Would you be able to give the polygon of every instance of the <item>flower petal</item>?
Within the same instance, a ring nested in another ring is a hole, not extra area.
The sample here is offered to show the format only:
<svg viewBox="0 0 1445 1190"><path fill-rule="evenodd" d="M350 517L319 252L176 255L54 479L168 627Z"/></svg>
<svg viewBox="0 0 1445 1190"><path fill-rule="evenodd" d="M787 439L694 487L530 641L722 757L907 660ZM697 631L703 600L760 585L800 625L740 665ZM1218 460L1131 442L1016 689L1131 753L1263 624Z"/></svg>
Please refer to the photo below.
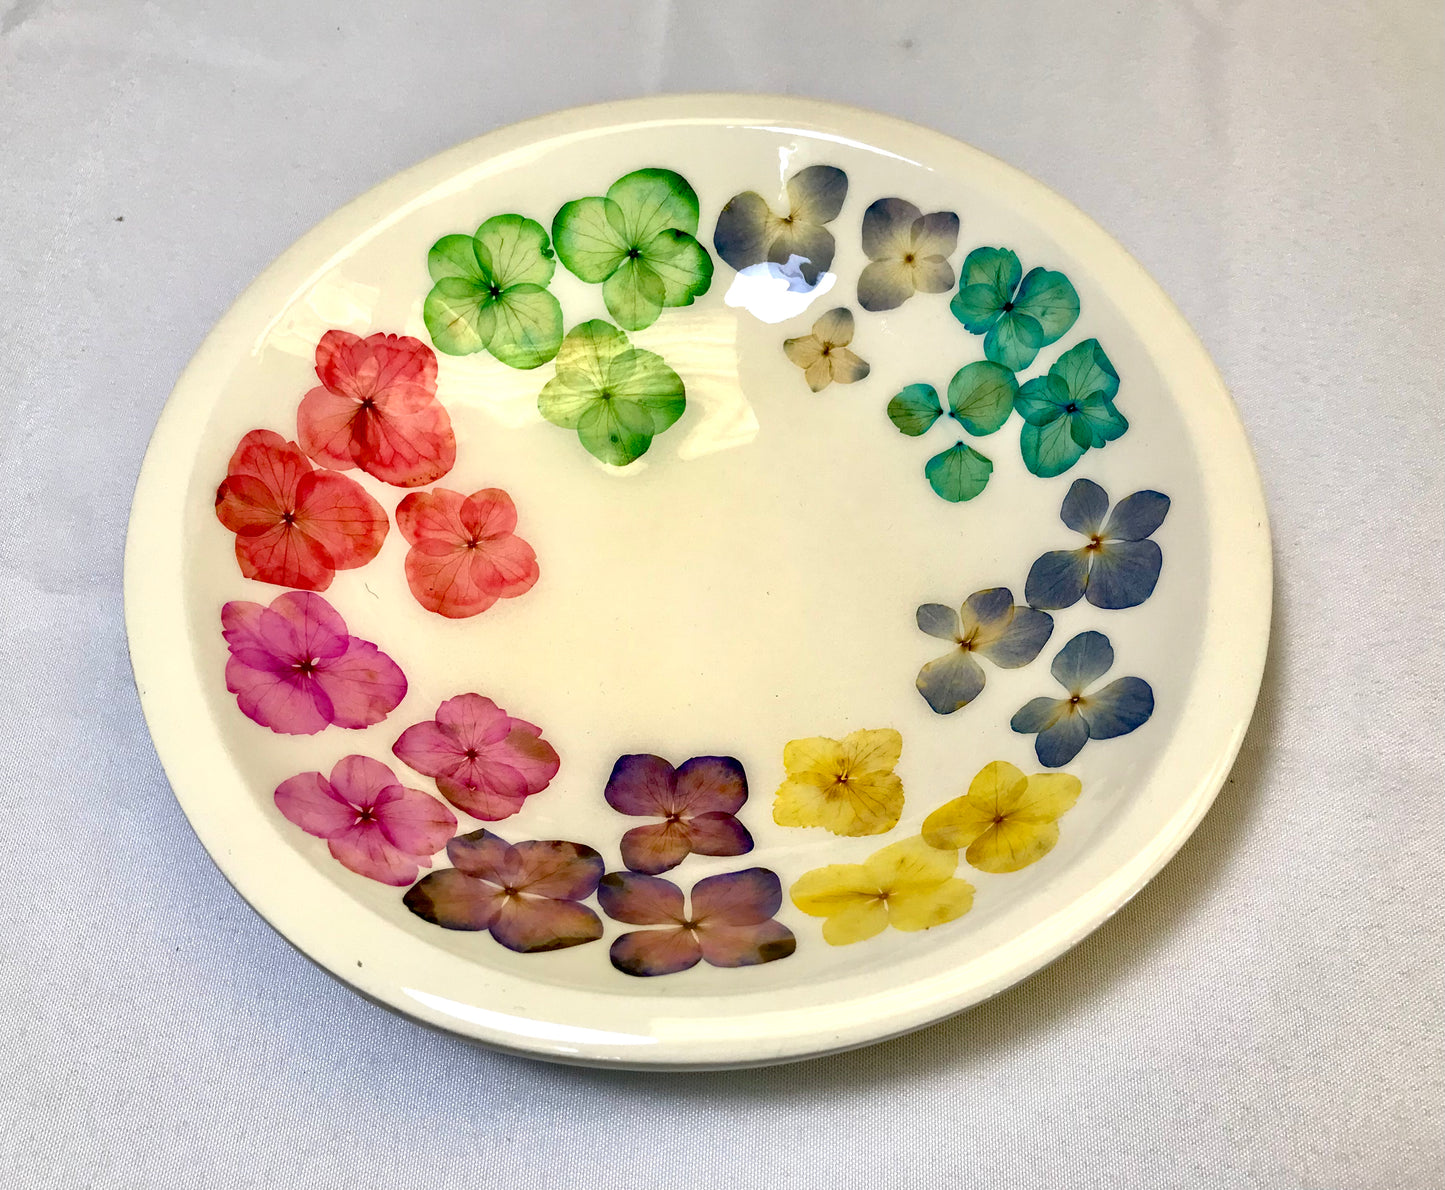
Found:
<svg viewBox="0 0 1445 1190"><path fill-rule="evenodd" d="M513 847L503 839L489 831L483 829L454 837L447 845L448 857L456 869L478 879L501 885L514 878L519 868L519 862Z"/></svg>
<svg viewBox="0 0 1445 1190"><path fill-rule="evenodd" d="M624 466L636 460L649 449L654 433L652 417L647 410L632 401L620 400L597 400L582 414L577 427L580 442L587 451L602 462L615 466Z"/></svg>
<svg viewBox="0 0 1445 1190"><path fill-rule="evenodd" d="M1087 696L1080 704L1080 716L1087 724L1089 737L1098 740L1108 739L1130 733L1149 719L1154 709L1154 695L1148 683L1137 677L1119 678L1099 691Z"/></svg>
<svg viewBox="0 0 1445 1190"><path fill-rule="evenodd" d="M607 193L607 198L616 204L622 215L625 232L629 244L639 246L666 229L672 228L694 236L698 228L699 206L697 195L686 179L674 171L658 168L645 168L630 173L615 181Z"/></svg>
<svg viewBox="0 0 1445 1190"><path fill-rule="evenodd" d="M714 270L712 259L705 249L693 236L674 229L664 231L642 248L643 257L661 280L664 288L663 306L675 308L688 305L709 290Z"/></svg>
<svg viewBox="0 0 1445 1190"><path fill-rule="evenodd" d="M945 655L925 664L917 674L916 687L934 712L941 715L951 714L969 704L984 688L986 677L982 668L969 650L957 647Z"/></svg>
<svg viewBox="0 0 1445 1190"><path fill-rule="evenodd" d="M623 863L630 871L650 875L657 875L676 867L692 852L691 830L687 824L670 820L632 828L622 836L620 847Z"/></svg>
<svg viewBox="0 0 1445 1190"><path fill-rule="evenodd" d="M880 849L866 860L864 866L873 880L891 897L930 890L953 876L958 864L958 854L950 849L940 849L930 846L922 836L913 836Z"/></svg>
<svg viewBox="0 0 1445 1190"><path fill-rule="evenodd" d="M899 259L874 260L865 267L859 277L857 292L859 305L869 312L881 312L899 307L916 292L913 267Z"/></svg>
<svg viewBox="0 0 1445 1190"><path fill-rule="evenodd" d="M1096 631L1087 631L1074 636L1053 660L1051 671L1056 680L1072 694L1079 695L1113 665L1114 652L1106 636Z"/></svg>
<svg viewBox="0 0 1445 1190"><path fill-rule="evenodd" d="M985 360L967 364L955 373L948 386L948 398L951 415L970 433L977 436L987 435L999 430L1012 414L1019 389L1013 372L998 364Z"/></svg>
<svg viewBox="0 0 1445 1190"><path fill-rule="evenodd" d="M950 303L950 310L971 334L983 334L992 328L1013 296L1023 272L1017 256L1009 249L982 247L969 252L960 270L959 291Z"/></svg>
<svg viewBox="0 0 1445 1190"><path fill-rule="evenodd" d="M808 223L822 224L830 222L839 214L848 190L847 174L837 167L819 164L805 167L793 175L785 184L793 220Z"/></svg>
<svg viewBox="0 0 1445 1190"><path fill-rule="evenodd" d="M812 392L820 392L831 384L834 378L834 368L831 356L819 356L821 357L805 369L805 378Z"/></svg>
<svg viewBox="0 0 1445 1190"><path fill-rule="evenodd" d="M692 931L679 928L635 931L621 935L612 943L609 953L613 966L623 973L641 977L665 975L679 972L697 965L703 956L701 946Z"/></svg>
<svg viewBox="0 0 1445 1190"><path fill-rule="evenodd" d="M959 613L952 608L941 604L926 604L918 607L916 614L917 627L928 635L961 644L962 638Z"/></svg>
<svg viewBox="0 0 1445 1190"><path fill-rule="evenodd" d="M1153 540L1106 541L1094 554L1085 593L1091 605L1103 609L1115 610L1133 607L1146 601L1154 591L1162 565L1162 550Z"/></svg>
<svg viewBox="0 0 1445 1190"><path fill-rule="evenodd" d="M707 877L697 882L691 891L692 918L699 923L699 929L710 929L714 924L742 926L759 924L774 916L782 905L782 886L776 873L765 868L755 867L750 869Z"/></svg>
<svg viewBox="0 0 1445 1190"><path fill-rule="evenodd" d="M1029 776L1022 791L1016 791L1009 815L1011 819L1026 823L1038 823L1055 821L1075 805L1082 789L1080 780L1069 773L1038 773Z"/></svg>
<svg viewBox="0 0 1445 1190"><path fill-rule="evenodd" d="M332 723L330 702L314 681L250 666L234 655L228 660L225 671L226 689L237 696L238 707L247 717L279 734L313 735Z"/></svg>
<svg viewBox="0 0 1445 1190"><path fill-rule="evenodd" d="M852 907L877 899L881 891L881 884L863 864L833 864L808 871L791 886L789 894L794 905L805 914L817 917L832 917Z"/></svg>
<svg viewBox="0 0 1445 1190"><path fill-rule="evenodd" d="M630 246L624 234L622 217L615 204L604 198L594 196L567 202L558 210L552 225L552 237L557 254L569 271L585 282L594 284L604 282L625 258Z"/></svg>
<svg viewBox="0 0 1445 1190"><path fill-rule="evenodd" d="M1084 595L1090 568L1090 551L1084 549L1050 551L1037 559L1031 568L1026 581L1025 596L1029 604L1036 608L1054 610L1070 607Z"/></svg>
<svg viewBox="0 0 1445 1190"><path fill-rule="evenodd" d="M623 260L615 270L603 283L603 298L607 309L619 326L630 331L645 329L653 324L659 316L666 297L666 287L662 278L646 259L629 257Z"/></svg>
<svg viewBox="0 0 1445 1190"><path fill-rule="evenodd" d="M406 729L394 744L392 750L397 757L412 768L433 777L452 774L465 760L464 747L453 734L443 729L436 721L428 720Z"/></svg>
<svg viewBox="0 0 1445 1190"><path fill-rule="evenodd" d="M1009 588L997 587L975 592L969 596L960 610L960 620L962 633L965 638L972 637L976 643L994 641L1006 630L1014 614L1013 596Z"/></svg>
<svg viewBox="0 0 1445 1190"><path fill-rule="evenodd" d="M985 335L984 348L987 359L1015 372L1030 367L1043 343L1044 337L1040 323L1025 314L1015 310L1003 313Z"/></svg>
<svg viewBox="0 0 1445 1190"><path fill-rule="evenodd" d="M765 200L754 191L737 194L721 209L714 233L714 246L722 259L734 269L740 271L765 260L772 241L770 230L772 214Z"/></svg>
<svg viewBox="0 0 1445 1190"><path fill-rule="evenodd" d="M382 798L383 792L397 785L396 775L384 764L364 755L353 754L342 758L332 769L329 780L334 791L351 805L361 810L372 809Z"/></svg>
<svg viewBox="0 0 1445 1190"><path fill-rule="evenodd" d="M844 348L835 348L830 354L832 380L844 384L854 383L867 377L871 370L870 365L851 350Z"/></svg>
<svg viewBox="0 0 1445 1190"><path fill-rule="evenodd" d="M1024 278L1014 299L1014 309L1038 322L1042 332L1042 346L1056 341L1071 328L1079 315L1080 305L1077 293L1064 274L1035 267Z"/></svg>
<svg viewBox="0 0 1445 1190"><path fill-rule="evenodd" d="M865 211L862 223L862 247L871 261L895 260L900 261L913 247L912 231L915 222L923 213L913 204L898 197L884 197L873 202Z"/></svg>
<svg viewBox="0 0 1445 1190"><path fill-rule="evenodd" d="M554 358L563 339L563 315L557 298L539 284L513 284L479 310L478 326L485 340L485 346L499 362L516 369L533 369Z"/></svg>
<svg viewBox="0 0 1445 1190"><path fill-rule="evenodd" d="M1119 502L1101 533L1107 540L1139 541L1148 537L1161 525L1169 510L1170 498L1154 490L1143 490L1132 493Z"/></svg>
<svg viewBox="0 0 1445 1190"><path fill-rule="evenodd" d="M507 949L521 953L538 953L580 945L599 939L603 932L601 921L593 910L574 901L522 895L504 898L491 927L492 938Z"/></svg>
<svg viewBox="0 0 1445 1190"><path fill-rule="evenodd" d="M942 408L937 391L930 384L916 383L905 387L890 400L887 410L889 418L899 431L911 437L919 436L931 428L942 414Z"/></svg>
<svg viewBox="0 0 1445 1190"><path fill-rule="evenodd" d="M871 938L887 929L889 922L889 912L883 901L874 899L855 902L826 919L822 930L823 938L829 944L835 946L847 945Z"/></svg>
<svg viewBox="0 0 1445 1190"><path fill-rule="evenodd" d="M683 894L675 884L649 875L630 872L614 872L603 876L598 887L598 898L603 911L612 919L631 925L657 925L682 923L687 917Z"/></svg>
<svg viewBox="0 0 1445 1190"><path fill-rule="evenodd" d="M710 812L736 814L748 798L748 787L744 768L736 758L724 756L698 756L685 761L676 771L674 804L677 811L691 817Z"/></svg>
<svg viewBox="0 0 1445 1190"><path fill-rule="evenodd" d="M1010 722L1012 730L1021 734L1033 734L1046 730L1066 714L1069 707L1069 701L1040 696L1031 700L1016 712Z"/></svg>
<svg viewBox="0 0 1445 1190"><path fill-rule="evenodd" d="M448 278L458 278L473 283L487 283L490 279L484 271L477 255L475 238L469 235L453 234L440 238L428 252L427 262L429 275L435 283Z"/></svg>
<svg viewBox="0 0 1445 1190"><path fill-rule="evenodd" d="M847 346L854 336L855 322L852 312L846 307L836 307L826 312L815 321L812 330L814 337L821 343L833 347Z"/></svg>
<svg viewBox="0 0 1445 1190"><path fill-rule="evenodd" d="M1061 355L1050 369L1050 374L1057 376L1063 381L1072 400L1078 402L1095 395L1111 400L1118 391L1119 377L1108 357L1094 337L1081 342Z"/></svg>
<svg viewBox="0 0 1445 1190"><path fill-rule="evenodd" d="M319 592L328 589L335 575L332 556L319 541L278 519L269 529L238 533L235 545L237 563L243 577L276 585ZM237 490L257 482L243 477L231 483L228 494L235 504Z"/></svg>
<svg viewBox="0 0 1445 1190"><path fill-rule="evenodd" d="M849 778L865 775L891 773L901 757L903 743L901 734L893 728L856 730L845 737L841 744Z"/></svg>
<svg viewBox="0 0 1445 1190"><path fill-rule="evenodd" d="M313 836L327 838L340 833L354 824L357 818L356 809L337 793L321 773L312 771L296 775L282 782L275 790L274 800L277 807L286 819Z"/></svg>
<svg viewBox="0 0 1445 1190"><path fill-rule="evenodd" d="M1052 768L1059 767L1070 762L1082 748L1089 738L1089 729L1083 715L1070 708L1051 725L1038 734L1035 741L1035 751L1040 763Z"/></svg>
<svg viewBox="0 0 1445 1190"><path fill-rule="evenodd" d="M457 826L457 819L438 800L421 791L394 784L388 787L376 805L376 820L387 841L403 853L427 860L444 848Z"/></svg>
<svg viewBox="0 0 1445 1190"><path fill-rule="evenodd" d="M296 528L323 548L335 569L351 569L367 564L377 555L390 525L381 505L352 480L330 471L313 471L302 478L297 487L295 518Z"/></svg>
<svg viewBox="0 0 1445 1190"><path fill-rule="evenodd" d="M940 211L922 215L914 221L910 228L911 242L910 250L917 258L946 258L956 249L959 230L959 219L956 213L949 211ZM953 285L952 268L943 261L948 270L948 283L940 289L926 289L925 292L942 292Z"/></svg>
<svg viewBox="0 0 1445 1190"><path fill-rule="evenodd" d="M930 458L925 465L925 476L936 494L949 502L960 503L973 499L983 491L994 468L991 460L960 440L952 447ZM1026 432L1031 427L1024 426Z"/></svg>
<svg viewBox="0 0 1445 1190"><path fill-rule="evenodd" d="M707 812L687 820L687 827L693 854L713 856L730 856L743 854L752 850L754 842L750 833L733 814L722 812Z"/></svg>
<svg viewBox="0 0 1445 1190"><path fill-rule="evenodd" d="M823 359L823 344L814 333L803 336L786 339L783 344L784 355L799 368L807 369Z"/></svg>
<svg viewBox="0 0 1445 1190"><path fill-rule="evenodd" d="M514 844L515 861L518 866L517 887L527 894L555 899L579 901L592 895L604 873L604 863L599 853L589 846L560 840L534 840Z"/></svg>
<svg viewBox="0 0 1445 1190"><path fill-rule="evenodd" d="M1099 484L1081 477L1073 482L1061 506L1060 518L1066 526L1085 536L1092 537L1100 533L1109 508L1108 494Z"/></svg>
<svg viewBox="0 0 1445 1190"><path fill-rule="evenodd" d="M697 939L704 959L712 966L730 968L757 965L788 957L796 951L796 939L791 930L777 921L769 920L752 925L711 927L697 932Z"/></svg>
<svg viewBox="0 0 1445 1190"><path fill-rule="evenodd" d="M489 929L496 917L505 896L496 885L472 878L454 867L430 873L409 889L402 901L410 911L425 920L446 929L476 931Z"/></svg>
<svg viewBox="0 0 1445 1190"><path fill-rule="evenodd" d="M824 737L813 737L789 741L784 747L783 760L787 774L815 773L824 776L829 780L839 773L844 760L844 747L839 741Z"/></svg>
<svg viewBox="0 0 1445 1190"><path fill-rule="evenodd" d="M974 887L962 879L950 878L939 884L904 892L889 898L888 909L889 924L900 931L913 932L924 930L953 921L963 916L973 907Z"/></svg>
<svg viewBox="0 0 1445 1190"><path fill-rule="evenodd" d="M766 254L766 259L777 266L789 266L797 272L806 288L817 287L821 275L832 265L836 246L833 234L823 227L805 222L794 221L790 224L774 225L772 240Z"/></svg>
<svg viewBox="0 0 1445 1190"><path fill-rule="evenodd" d="M1061 416L1043 425L1028 423L1022 427L1020 439L1021 454L1028 470L1039 477L1048 478L1064 473L1082 458L1085 449L1075 442L1070 432L1072 418Z"/></svg>
<svg viewBox="0 0 1445 1190"><path fill-rule="evenodd" d="M347 650L340 658L326 660L319 665L314 675L316 683L332 703L332 721L343 728L362 728L381 721L400 703L407 690L407 681L399 667L373 644L352 636Z"/></svg>
<svg viewBox="0 0 1445 1190"><path fill-rule="evenodd" d="M649 754L632 754L619 757L615 763L604 790L604 798L614 809L624 814L640 816L667 817L679 808L676 796L677 774L672 765L663 758Z"/></svg>
<svg viewBox="0 0 1445 1190"><path fill-rule="evenodd" d="M989 640L981 635L975 644L976 651L1001 668L1017 668L1031 663L1037 656L1051 635L1054 626L1052 616L1030 607L1016 607L1004 630Z"/></svg>
<svg viewBox="0 0 1445 1190"><path fill-rule="evenodd" d="M477 762L470 767L467 781L445 776L436 778L438 790L450 803L477 819L493 822L503 820L518 812L528 796L521 776L510 766Z"/></svg>
<svg viewBox="0 0 1445 1190"><path fill-rule="evenodd" d="M402 852L392 845L379 825L373 821L357 823L328 839L328 848L333 857L345 867L359 875L393 886L404 887L416 880L420 865L416 856Z"/></svg>
<svg viewBox="0 0 1445 1190"><path fill-rule="evenodd" d="M546 286L551 280L555 270L555 261L546 230L537 222L517 214L504 214L490 218L480 225L474 237L475 256L488 278L504 289L524 283Z"/></svg>
<svg viewBox="0 0 1445 1190"><path fill-rule="evenodd" d="M1011 818L990 825L966 850L966 860L974 867L985 872L1000 874L1018 871L1030 865L1052 850L1059 838L1059 828L1054 821L1031 823Z"/></svg>
<svg viewBox="0 0 1445 1190"><path fill-rule="evenodd" d="M930 813L924 821L921 834L927 844L938 849L955 850L968 846L994 824L994 814L976 799L966 795L952 800Z"/></svg>
<svg viewBox="0 0 1445 1190"><path fill-rule="evenodd" d="M1076 431L1082 425L1087 428L1090 438L1088 445L1099 447L1122 436L1128 429L1128 421L1110 400L1098 394L1094 394L1079 402L1079 412L1073 416L1073 427Z"/></svg>

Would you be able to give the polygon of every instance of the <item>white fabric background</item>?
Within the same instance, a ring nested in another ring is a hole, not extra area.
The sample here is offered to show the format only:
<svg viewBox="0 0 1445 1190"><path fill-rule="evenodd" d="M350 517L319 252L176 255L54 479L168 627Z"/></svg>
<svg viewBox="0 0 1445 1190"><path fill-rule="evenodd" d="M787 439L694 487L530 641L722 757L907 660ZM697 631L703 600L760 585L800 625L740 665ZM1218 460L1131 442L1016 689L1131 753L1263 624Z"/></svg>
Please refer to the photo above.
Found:
<svg viewBox="0 0 1445 1190"><path fill-rule="evenodd" d="M1114 4L800 3L396 3L0 0L0 600L0 799L0 1185L19 1187L775 1187L1433 1188L1445 1183L1441 1112L1442 480L1442 28L1438 4L1124 0ZM1195 838L1152 885L1082 947L1000 999L921 1034L840 1058L756 1072L666 1076L587 1072L503 1058L373 1009L289 950L223 883L173 803L142 723L125 655L119 575L128 500L150 430L173 380L215 319L258 271L311 224L393 171L504 122L575 104L659 90L791 91L870 106L933 126L989 150L1063 192L1113 231L1173 295L1219 361L1255 441L1273 514L1279 574L1275 637L1259 713L1231 781Z"/></svg>

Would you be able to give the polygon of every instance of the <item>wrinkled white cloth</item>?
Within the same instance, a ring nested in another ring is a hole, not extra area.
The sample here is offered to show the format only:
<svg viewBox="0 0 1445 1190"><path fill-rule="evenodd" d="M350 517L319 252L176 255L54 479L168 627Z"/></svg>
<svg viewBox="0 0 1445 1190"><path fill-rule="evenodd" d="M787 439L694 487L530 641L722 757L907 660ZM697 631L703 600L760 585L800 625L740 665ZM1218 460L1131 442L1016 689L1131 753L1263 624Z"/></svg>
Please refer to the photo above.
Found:
<svg viewBox="0 0 1445 1190"><path fill-rule="evenodd" d="M0 0L0 616L4 882L0 886L0 1183L18 1188L245 1187L859 1187L1435 1188L1445 1183L1441 1114L1442 480L1442 29L1438 4L1128 0L1120 5L812 2L246 3ZM1151 886L1083 946L995 1002L911 1037L835 1059L757 1072L669 1076L587 1072L501 1057L374 1009L293 952L224 884L172 801L140 716L126 657L119 578L128 501L149 434L174 378L233 296L307 227L396 170L497 125L565 106L658 90L790 91L877 108L969 140L1054 186L1114 232L1177 300L1221 365L1254 440L1272 509L1278 564L1276 634L1259 713L1232 779L1195 838Z"/></svg>

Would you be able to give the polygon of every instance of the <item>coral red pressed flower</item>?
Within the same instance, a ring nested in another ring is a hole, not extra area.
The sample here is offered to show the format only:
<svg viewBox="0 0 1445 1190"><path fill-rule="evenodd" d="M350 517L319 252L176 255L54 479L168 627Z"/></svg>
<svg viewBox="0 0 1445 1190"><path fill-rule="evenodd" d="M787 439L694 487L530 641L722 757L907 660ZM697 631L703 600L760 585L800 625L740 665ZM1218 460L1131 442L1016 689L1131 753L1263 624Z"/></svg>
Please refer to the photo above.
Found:
<svg viewBox="0 0 1445 1190"><path fill-rule="evenodd" d="M341 330L329 330L321 339L316 350L316 372L322 383L304 396L298 412L298 433L301 446L315 462L338 471L358 467L380 480L403 488L430 484L447 473L455 463L456 441L447 412L436 398L437 362L432 350L416 338L375 333L365 339Z"/></svg>
<svg viewBox="0 0 1445 1190"><path fill-rule="evenodd" d="M531 589L540 575L533 547L516 535L517 513L511 498L502 489L488 488L467 496L445 489L409 494L396 509L397 524L411 547L404 565L411 590L425 609L452 618L466 618L483 612L501 598L516 597Z"/></svg>
<svg viewBox="0 0 1445 1190"><path fill-rule="evenodd" d="M406 729L393 747L396 756L411 767L434 778L441 793L457 807L478 818L492 822L517 813L526 798L546 788L559 770L560 760L554 748L542 738L540 727L509 715L490 699L471 692L442 702L435 717Z"/></svg>
<svg viewBox="0 0 1445 1190"><path fill-rule="evenodd" d="M326 839L332 856L351 871L386 884L403 887L415 881L420 867L431 867L431 857L445 846L456 826L456 818L434 798L418 790L403 787L386 765L361 755L350 755L335 764L328 779L319 772L306 772L287 779L275 790L274 801L284 817L310 834Z"/></svg>
<svg viewBox="0 0 1445 1190"><path fill-rule="evenodd" d="M377 555L389 527L383 508L352 480L333 471L316 469L297 445L268 430L258 429L245 434L228 464L227 475L216 493L216 513L223 526L236 534L236 556L243 576L263 582L321 592L329 587L337 570L363 566Z"/></svg>

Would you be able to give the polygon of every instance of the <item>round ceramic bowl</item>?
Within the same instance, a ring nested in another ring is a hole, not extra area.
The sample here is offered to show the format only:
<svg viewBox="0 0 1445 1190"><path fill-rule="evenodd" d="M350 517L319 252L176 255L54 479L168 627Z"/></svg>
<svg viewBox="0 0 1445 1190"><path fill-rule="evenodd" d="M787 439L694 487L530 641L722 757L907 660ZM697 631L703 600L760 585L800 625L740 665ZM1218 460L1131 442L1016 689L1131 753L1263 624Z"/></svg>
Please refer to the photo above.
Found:
<svg viewBox="0 0 1445 1190"><path fill-rule="evenodd" d="M1250 718L1266 650L1272 572L1261 490L1239 417L1203 348L1162 292L1110 237L1040 184L961 143L891 118L798 99L690 95L565 112L489 134L404 172L333 215L274 263L223 318L179 381L155 432L134 502L127 553L127 618L138 688L167 776L202 842L237 890L295 946L363 994L427 1023L537 1058L630 1067L693 1068L769 1063L850 1048L928 1024L1006 988L1084 937L1144 884L1187 838L1224 780Z"/></svg>

